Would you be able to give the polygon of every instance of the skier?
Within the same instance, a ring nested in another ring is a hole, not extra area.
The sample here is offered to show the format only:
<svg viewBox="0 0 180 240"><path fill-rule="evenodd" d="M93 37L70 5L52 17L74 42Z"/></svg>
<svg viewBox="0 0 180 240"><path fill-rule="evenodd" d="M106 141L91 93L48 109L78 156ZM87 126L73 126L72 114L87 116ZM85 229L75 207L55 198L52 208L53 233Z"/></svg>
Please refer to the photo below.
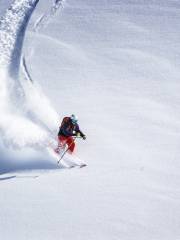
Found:
<svg viewBox="0 0 180 240"><path fill-rule="evenodd" d="M82 137L85 141L86 137L80 129L78 123L78 119L76 115L73 114L69 117L64 117L60 127L59 129L58 136L58 146L55 150L55 152L59 154L61 150L63 150L66 144L68 145L68 151L71 155L74 152L75 146L74 138L72 137Z"/></svg>

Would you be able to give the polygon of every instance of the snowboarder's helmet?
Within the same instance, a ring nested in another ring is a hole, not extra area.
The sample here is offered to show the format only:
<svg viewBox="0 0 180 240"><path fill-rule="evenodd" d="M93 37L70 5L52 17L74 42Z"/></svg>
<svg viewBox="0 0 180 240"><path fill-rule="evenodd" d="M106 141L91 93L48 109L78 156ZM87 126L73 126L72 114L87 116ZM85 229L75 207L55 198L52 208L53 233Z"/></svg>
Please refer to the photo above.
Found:
<svg viewBox="0 0 180 240"><path fill-rule="evenodd" d="M70 118L73 124L76 124L78 121L78 117L76 115L72 114Z"/></svg>

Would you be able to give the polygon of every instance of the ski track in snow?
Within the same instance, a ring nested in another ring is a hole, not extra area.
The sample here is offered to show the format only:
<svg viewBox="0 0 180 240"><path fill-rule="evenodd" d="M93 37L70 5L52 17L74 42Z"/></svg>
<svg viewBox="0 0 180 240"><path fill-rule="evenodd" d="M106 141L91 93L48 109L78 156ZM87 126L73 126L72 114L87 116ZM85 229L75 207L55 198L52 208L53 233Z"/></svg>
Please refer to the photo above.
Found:
<svg viewBox="0 0 180 240"><path fill-rule="evenodd" d="M42 28L45 28L56 14L57 12L63 5L64 0L54 0L51 7L48 12L45 13L37 19L36 23L35 21L32 31L36 33L39 33ZM25 57L24 55L22 58L22 66L25 76L26 79L32 82L33 82L32 78L28 70ZM33 48L32 50L33 44L32 42L32 45L29 51L28 55L31 56L33 53Z"/></svg>
<svg viewBox="0 0 180 240"><path fill-rule="evenodd" d="M35 23L33 29L34 32L38 32L41 29L47 26L49 22L50 20L51 22L52 17L54 17L57 12L63 5L64 0L54 0L54 4L53 2L51 9L46 13L39 17Z"/></svg>

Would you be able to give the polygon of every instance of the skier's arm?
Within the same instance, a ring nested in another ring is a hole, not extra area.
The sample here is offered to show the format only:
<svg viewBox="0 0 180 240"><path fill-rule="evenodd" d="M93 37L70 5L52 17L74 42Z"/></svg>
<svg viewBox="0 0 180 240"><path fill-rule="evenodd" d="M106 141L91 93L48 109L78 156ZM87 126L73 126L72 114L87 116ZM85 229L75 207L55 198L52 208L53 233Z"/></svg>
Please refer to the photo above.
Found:
<svg viewBox="0 0 180 240"><path fill-rule="evenodd" d="M86 135L80 130L78 124L76 130L76 135L78 136L79 135L85 140L86 139Z"/></svg>
<svg viewBox="0 0 180 240"><path fill-rule="evenodd" d="M80 136L84 139L86 139L86 137L84 133L80 130L79 131Z"/></svg>

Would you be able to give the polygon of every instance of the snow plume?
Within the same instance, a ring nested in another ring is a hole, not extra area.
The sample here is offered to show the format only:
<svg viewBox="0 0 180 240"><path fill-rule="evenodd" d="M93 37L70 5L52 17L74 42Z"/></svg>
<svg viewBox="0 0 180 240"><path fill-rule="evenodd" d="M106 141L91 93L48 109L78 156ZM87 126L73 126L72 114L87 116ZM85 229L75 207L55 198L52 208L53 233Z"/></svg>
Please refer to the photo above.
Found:
<svg viewBox="0 0 180 240"><path fill-rule="evenodd" d="M7 161L17 158L21 159L26 158L31 155L31 161L34 155L35 159L44 152L43 160L47 159L47 151L43 149L51 141L53 141L52 134L56 127L58 119L57 113L54 110L48 100L44 95L40 88L37 84L32 84L32 81L29 81L30 75L26 74L28 73L27 67L24 62L24 66L26 67L24 75L22 74L21 67L21 58L24 39L29 20L39 1L40 0L15 0L0 21L0 79L1 77L0 86L0 113L1 111L0 126L1 139L0 141L1 163L6 160L6 167L9 166Z"/></svg>
<svg viewBox="0 0 180 240"><path fill-rule="evenodd" d="M21 148L28 146L37 146L37 143L39 143L39 146L43 144L47 140L48 136L47 132L39 126L29 118L27 117L27 113L25 110L26 105L22 106L23 107L18 106L14 103L14 99L11 98L11 93L12 89L15 90L14 88L10 88L7 86L11 86L11 82L13 83L12 78L7 75L5 71L1 70L0 73L1 80L0 83L0 110L1 114L0 123L1 138L6 146L11 147L16 149Z"/></svg>

